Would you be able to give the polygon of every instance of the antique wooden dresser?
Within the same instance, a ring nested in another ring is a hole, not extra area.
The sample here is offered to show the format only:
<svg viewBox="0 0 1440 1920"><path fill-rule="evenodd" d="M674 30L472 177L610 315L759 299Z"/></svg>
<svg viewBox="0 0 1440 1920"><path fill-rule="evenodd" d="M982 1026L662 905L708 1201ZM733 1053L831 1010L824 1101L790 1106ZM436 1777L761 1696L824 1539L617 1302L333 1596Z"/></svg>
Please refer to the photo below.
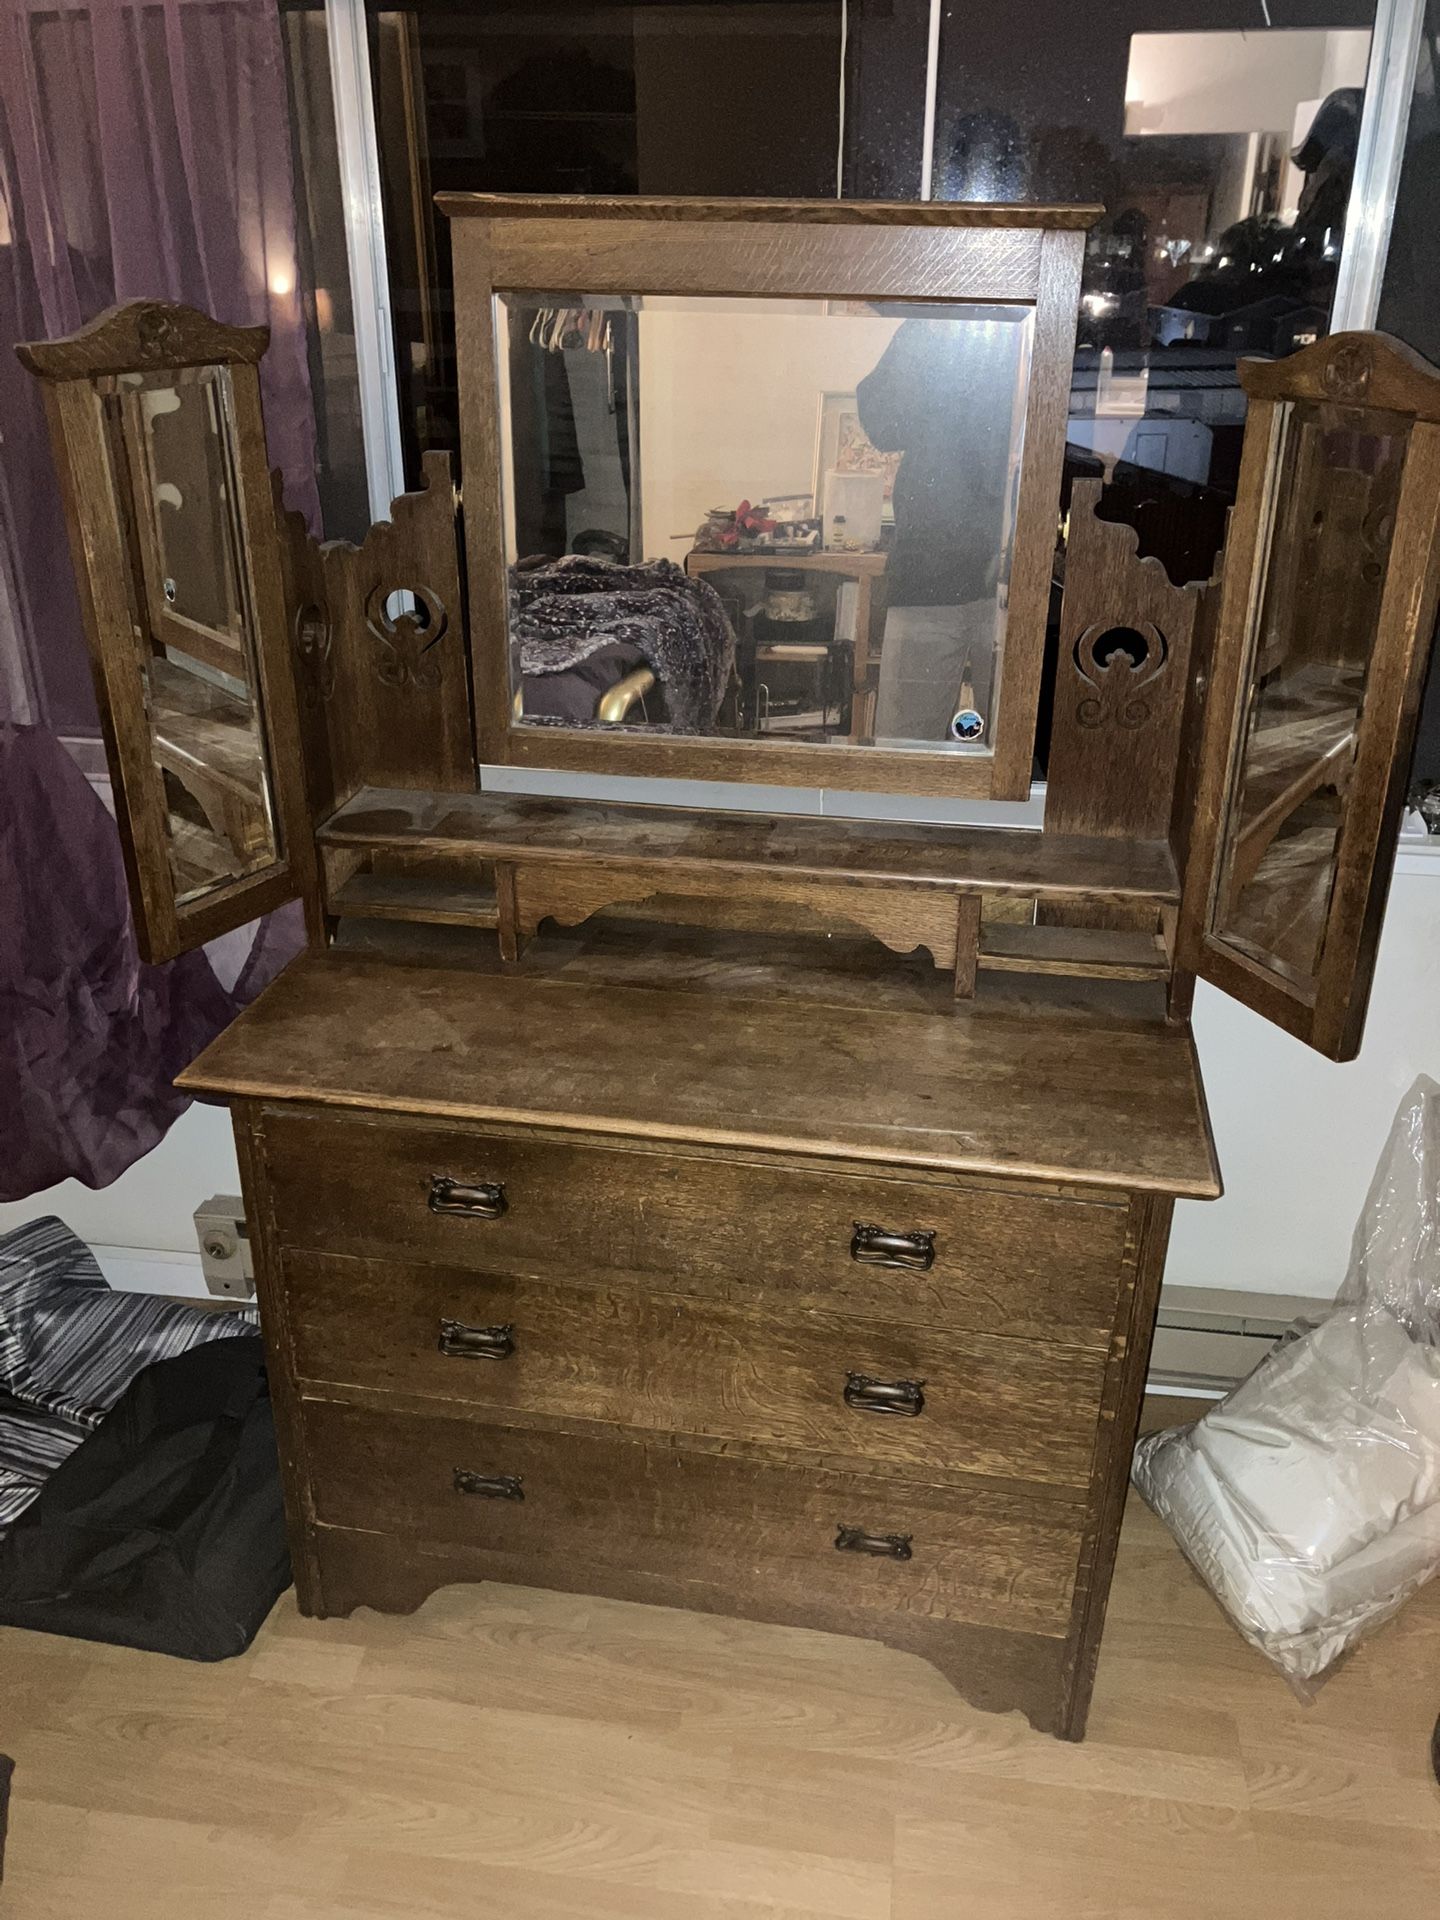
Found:
<svg viewBox="0 0 1440 1920"><path fill-rule="evenodd" d="M182 1076L183 1087L232 1104L275 1399L301 1609L414 1608L445 1583L495 1578L867 1635L929 1659L971 1700L1072 1740L1084 1732L1173 1206L1221 1190L1187 1013L1198 973L1337 1059L1358 1047L1440 571L1440 377L1383 337L1353 334L1241 372L1252 402L1239 495L1213 580L1178 584L1080 480L1056 549L1070 355L1086 209L466 199L444 203L453 225L462 386L463 515L443 456L360 548L316 544L266 475L257 373L265 338L152 302L115 310L72 339L22 349L50 404L141 938L159 960L299 897L309 948ZM1004 813L1030 794L1046 691L1044 831Z"/></svg>

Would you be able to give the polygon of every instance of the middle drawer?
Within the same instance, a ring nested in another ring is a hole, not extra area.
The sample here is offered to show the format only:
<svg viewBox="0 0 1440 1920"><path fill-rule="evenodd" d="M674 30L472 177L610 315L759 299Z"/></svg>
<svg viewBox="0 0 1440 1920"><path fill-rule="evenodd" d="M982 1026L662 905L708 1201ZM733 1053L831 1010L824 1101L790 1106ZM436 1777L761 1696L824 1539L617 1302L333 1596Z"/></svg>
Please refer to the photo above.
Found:
<svg viewBox="0 0 1440 1920"><path fill-rule="evenodd" d="M977 1475L1081 1488L1088 1485L1106 1356L1093 1350L937 1328L894 1327L791 1306L768 1312L763 1293L749 1309L631 1286L583 1287L377 1260L288 1252L283 1257L297 1373L305 1382L402 1392L476 1407L594 1419L619 1427L688 1433L910 1469L932 1480L961 1483Z"/></svg>

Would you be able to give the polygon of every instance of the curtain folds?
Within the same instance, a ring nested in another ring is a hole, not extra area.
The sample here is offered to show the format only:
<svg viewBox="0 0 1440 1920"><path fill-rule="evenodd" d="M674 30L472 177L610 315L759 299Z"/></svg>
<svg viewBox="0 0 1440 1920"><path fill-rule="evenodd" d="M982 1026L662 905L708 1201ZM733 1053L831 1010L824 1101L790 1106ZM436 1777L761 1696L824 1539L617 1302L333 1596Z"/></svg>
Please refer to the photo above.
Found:
<svg viewBox="0 0 1440 1920"><path fill-rule="evenodd" d="M0 1079L0 1164L103 1185L154 1143L183 1105L168 1080L236 1010L250 981L293 941L290 918L263 931L233 990L224 988L202 954L156 969L135 960L116 834L98 799L52 737L95 733L96 715L59 494L38 385L17 363L13 342L71 332L111 304L140 296L184 301L234 324L268 324L272 340L261 369L270 459L285 472L288 498L318 527L314 419L297 264L290 117L276 0L0 0L0 665L0 723L0 757L5 774L2 876L6 900L40 915L35 933L0 940L0 995L6 1017L23 1005L32 1039L44 1014L44 1046L7 1047ZM50 911L62 898L77 910Z"/></svg>

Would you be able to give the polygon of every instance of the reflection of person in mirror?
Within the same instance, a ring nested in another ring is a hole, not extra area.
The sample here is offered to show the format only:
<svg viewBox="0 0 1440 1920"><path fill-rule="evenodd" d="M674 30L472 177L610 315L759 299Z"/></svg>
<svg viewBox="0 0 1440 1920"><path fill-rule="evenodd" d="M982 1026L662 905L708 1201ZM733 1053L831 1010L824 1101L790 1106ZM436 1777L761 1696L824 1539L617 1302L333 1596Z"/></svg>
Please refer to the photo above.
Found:
<svg viewBox="0 0 1440 1920"><path fill-rule="evenodd" d="M1012 418L1021 364L1023 331L1007 321L988 318L954 321L929 317L904 319L877 365L856 387L860 424L876 449L903 454L894 486L895 541L886 574L888 608L881 659L875 733L880 738L933 742L949 740L962 683L983 722L989 708L997 644Z"/></svg>

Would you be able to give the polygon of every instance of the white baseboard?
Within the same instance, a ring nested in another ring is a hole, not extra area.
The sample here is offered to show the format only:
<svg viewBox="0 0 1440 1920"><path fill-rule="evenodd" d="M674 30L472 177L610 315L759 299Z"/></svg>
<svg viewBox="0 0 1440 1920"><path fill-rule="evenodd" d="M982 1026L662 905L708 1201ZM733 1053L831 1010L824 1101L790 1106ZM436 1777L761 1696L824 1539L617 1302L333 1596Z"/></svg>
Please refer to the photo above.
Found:
<svg viewBox="0 0 1440 1920"><path fill-rule="evenodd" d="M95 1245L91 1249L109 1285L120 1291L156 1294L177 1298L207 1300L212 1298L205 1285L201 1256L198 1250L194 1252Z"/></svg>

